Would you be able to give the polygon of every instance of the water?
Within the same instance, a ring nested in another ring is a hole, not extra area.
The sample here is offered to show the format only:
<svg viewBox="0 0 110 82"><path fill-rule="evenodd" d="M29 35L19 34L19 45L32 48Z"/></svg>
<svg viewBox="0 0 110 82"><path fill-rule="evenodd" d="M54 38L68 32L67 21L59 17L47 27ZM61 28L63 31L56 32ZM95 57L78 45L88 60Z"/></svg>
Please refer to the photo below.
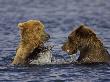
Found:
<svg viewBox="0 0 110 82"><path fill-rule="evenodd" d="M38 19L42 21L45 24L46 30L51 36L51 38L49 41L51 45L54 45L53 51L54 55L61 59L62 56L67 57L66 53L65 53L61 51L61 47L63 43L66 39L71 30L76 27L81 23L83 23L89 26L96 31L96 33L99 37L103 41L105 46L108 50L110 53L110 35L109 37L110 31L110 0L0 0L0 81L3 82L54 82L110 82L110 65L103 64L97 65L88 66L84 65L71 65L73 64L67 65L54 65L34 66L9 66L14 55L15 55L15 51L17 46L19 42L19 32L17 26L18 22L26 21L30 19Z"/></svg>

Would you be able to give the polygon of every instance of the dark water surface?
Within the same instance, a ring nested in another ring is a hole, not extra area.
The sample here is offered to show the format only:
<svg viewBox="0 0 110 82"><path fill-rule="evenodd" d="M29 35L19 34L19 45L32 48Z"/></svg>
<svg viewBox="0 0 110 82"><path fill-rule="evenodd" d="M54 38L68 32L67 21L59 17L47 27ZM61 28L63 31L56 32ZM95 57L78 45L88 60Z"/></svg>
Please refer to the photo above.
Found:
<svg viewBox="0 0 110 82"><path fill-rule="evenodd" d="M107 48L110 53L110 0L0 0L0 81L3 82L7 82L5 81L12 82L110 82L110 65L102 65L104 64L87 66L81 65L55 65L35 66L23 66L17 67L9 66L10 63L12 58L15 54L15 50L17 45L18 45L19 39L19 32L17 27L17 23L31 19L38 19L42 21L45 25L46 27L46 31L51 35L50 44L55 46L53 49L54 54L60 58L63 54L66 58L66 54L60 50L63 42L64 42L70 31L81 23L83 23L90 26L91 28L95 30L97 34L101 39L104 43L105 47L107 47Z"/></svg>

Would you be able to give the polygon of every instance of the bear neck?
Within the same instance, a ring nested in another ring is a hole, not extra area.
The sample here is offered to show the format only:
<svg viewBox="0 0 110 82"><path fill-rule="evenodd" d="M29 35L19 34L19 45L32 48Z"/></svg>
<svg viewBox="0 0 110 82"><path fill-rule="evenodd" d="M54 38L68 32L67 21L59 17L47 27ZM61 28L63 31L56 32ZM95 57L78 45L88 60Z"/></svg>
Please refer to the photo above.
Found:
<svg viewBox="0 0 110 82"><path fill-rule="evenodd" d="M79 62L84 63L88 62L86 63L99 62L105 62L110 61L110 56L107 50L106 50L101 42L98 42L101 44L91 44L90 42L90 45L83 47L82 47L78 50L80 50L80 55L78 59L76 60ZM97 45L98 45L98 46L97 47Z"/></svg>

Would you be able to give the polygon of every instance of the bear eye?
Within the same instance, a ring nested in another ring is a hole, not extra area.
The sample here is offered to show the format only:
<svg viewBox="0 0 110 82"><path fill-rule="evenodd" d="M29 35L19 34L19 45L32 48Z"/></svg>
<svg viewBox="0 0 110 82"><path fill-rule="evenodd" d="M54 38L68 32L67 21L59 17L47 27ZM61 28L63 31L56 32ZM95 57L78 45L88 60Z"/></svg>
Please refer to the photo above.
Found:
<svg viewBox="0 0 110 82"><path fill-rule="evenodd" d="M71 41L72 41L72 40L71 36L68 36L68 40Z"/></svg>

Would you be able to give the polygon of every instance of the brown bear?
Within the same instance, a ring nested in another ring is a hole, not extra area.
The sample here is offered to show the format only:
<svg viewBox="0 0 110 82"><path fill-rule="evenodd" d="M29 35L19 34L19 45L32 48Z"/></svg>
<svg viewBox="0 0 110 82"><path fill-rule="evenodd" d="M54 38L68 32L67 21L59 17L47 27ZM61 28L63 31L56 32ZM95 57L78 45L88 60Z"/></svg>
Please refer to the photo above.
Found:
<svg viewBox="0 0 110 82"><path fill-rule="evenodd" d="M16 56L15 56L13 61L12 64L17 64L15 65L20 64L27 64L31 61L28 61L33 57L34 57L36 53L39 53L42 49L44 45L45 42L49 39L49 35L45 32L44 26L40 21L36 20L28 20L30 21L20 23L19 22L18 27L20 30L20 42L16 51Z"/></svg>
<svg viewBox="0 0 110 82"><path fill-rule="evenodd" d="M67 42L66 41L62 47L62 50L66 51L67 53L71 55L77 53L78 49L80 52L78 59L76 59L76 62L80 64L83 64L81 63L85 64L88 63L86 64L95 63L105 63L110 61L110 56L107 50L105 49L103 44L96 35L94 31L89 28L89 27L82 24L83 25L81 25L76 29L69 34Z"/></svg>

